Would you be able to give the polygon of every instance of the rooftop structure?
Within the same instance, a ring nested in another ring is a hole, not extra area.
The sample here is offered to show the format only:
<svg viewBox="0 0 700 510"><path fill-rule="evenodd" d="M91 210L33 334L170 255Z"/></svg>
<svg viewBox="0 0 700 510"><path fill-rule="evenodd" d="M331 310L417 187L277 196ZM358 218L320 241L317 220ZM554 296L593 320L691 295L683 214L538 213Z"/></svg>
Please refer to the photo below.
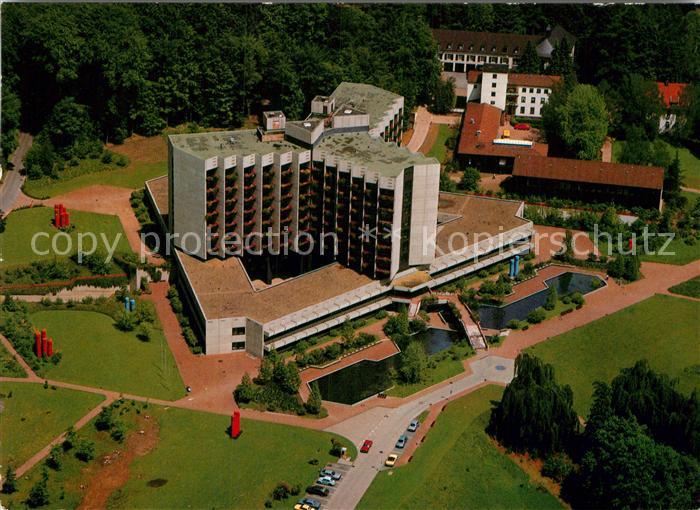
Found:
<svg viewBox="0 0 700 510"><path fill-rule="evenodd" d="M664 105L668 108L680 105L684 91L688 84L686 83L675 83L657 82L657 86L661 95Z"/></svg>
<svg viewBox="0 0 700 510"><path fill-rule="evenodd" d="M170 135L168 139L173 148L201 159L207 159L215 157L226 157L236 153L247 154L257 153L266 154L274 153L279 154L301 149L298 145L284 140L278 141L262 141L256 130L238 130L234 131L218 131L214 132Z"/></svg>
<svg viewBox="0 0 700 510"><path fill-rule="evenodd" d="M375 129L381 126L386 116L388 111L392 110L392 106L400 102L403 108L403 98L396 94L373 85L358 83L342 82L335 90L330 97L334 101L339 111L349 108L365 113L369 115L369 125L370 129Z"/></svg>

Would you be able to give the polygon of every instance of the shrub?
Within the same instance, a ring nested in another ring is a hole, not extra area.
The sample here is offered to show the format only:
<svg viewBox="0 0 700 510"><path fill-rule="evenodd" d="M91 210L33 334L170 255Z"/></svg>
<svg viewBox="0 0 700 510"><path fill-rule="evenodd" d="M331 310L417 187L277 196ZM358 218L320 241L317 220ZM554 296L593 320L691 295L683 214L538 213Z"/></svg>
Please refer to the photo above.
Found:
<svg viewBox="0 0 700 510"><path fill-rule="evenodd" d="M63 451L60 445L56 445L50 449L50 453L46 461L47 466L53 469L59 471L62 467L62 461L61 457Z"/></svg>
<svg viewBox="0 0 700 510"><path fill-rule="evenodd" d="M2 484L2 493L11 494L17 491L16 475L15 471L12 467L8 465L5 477Z"/></svg>
<svg viewBox="0 0 700 510"><path fill-rule="evenodd" d="M571 461L563 454L554 454L547 457L542 468L542 475L552 479L561 484L569 475L572 472L573 468Z"/></svg>
<svg viewBox="0 0 700 510"><path fill-rule="evenodd" d="M99 414L95 422L95 428L99 431L103 431L111 429L114 424L113 411L112 407L108 406L103 408Z"/></svg>
<svg viewBox="0 0 700 510"><path fill-rule="evenodd" d="M26 502L30 508L34 508L46 505L49 503L48 478L48 473L44 470L41 477L31 489Z"/></svg>
<svg viewBox="0 0 700 510"><path fill-rule="evenodd" d="M506 325L507 328L510 329L516 329L516 330L520 328L520 321L519 321L515 319L511 319Z"/></svg>
<svg viewBox="0 0 700 510"><path fill-rule="evenodd" d="M375 315L375 318L379 320L386 318L388 316L388 312L386 310L382 309L383 310L379 310Z"/></svg>
<svg viewBox="0 0 700 510"><path fill-rule="evenodd" d="M75 456L80 460L84 462L88 462L94 458L95 452L95 446L94 442L86 440L81 440L78 444L76 449Z"/></svg>
<svg viewBox="0 0 700 510"><path fill-rule="evenodd" d="M137 338L141 339L140 340L145 342L150 341L151 337L151 330L149 326L145 324L141 324L138 328L136 334Z"/></svg>
<svg viewBox="0 0 700 510"><path fill-rule="evenodd" d="M102 163L107 164L111 163L113 158L112 157L112 153L109 151L107 151L105 150L102 155L101 158Z"/></svg>
<svg viewBox="0 0 700 510"><path fill-rule="evenodd" d="M120 315L116 321L115 325L119 330L128 332L134 330L136 326L136 319L134 315L128 312L124 311Z"/></svg>
<svg viewBox="0 0 700 510"><path fill-rule="evenodd" d="M528 323L533 324L537 324L541 322L546 318L546 314L543 308L539 307L529 313L526 319Z"/></svg>
<svg viewBox="0 0 700 510"><path fill-rule="evenodd" d="M114 424L110 433L110 437L115 441L121 443L125 439L126 433L126 429L123 423L118 421Z"/></svg>

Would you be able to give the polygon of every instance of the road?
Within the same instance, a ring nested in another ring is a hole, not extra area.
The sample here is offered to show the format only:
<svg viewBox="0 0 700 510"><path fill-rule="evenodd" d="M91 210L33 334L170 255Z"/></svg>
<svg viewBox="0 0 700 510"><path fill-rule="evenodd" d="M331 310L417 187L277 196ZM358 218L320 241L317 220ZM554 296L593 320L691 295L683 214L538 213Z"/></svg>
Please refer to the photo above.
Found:
<svg viewBox="0 0 700 510"><path fill-rule="evenodd" d="M506 384L513 378L514 360L495 356L487 355L470 363L471 374L450 384L427 393L421 397L394 409L376 407L331 427L327 431L339 434L351 440L359 449L364 439L371 439L374 443L369 453L365 454L360 453L350 469L324 506L330 510L347 510L355 508L379 471L383 468L384 461L392 450L397 439L406 429L409 422L431 406L436 404L443 405L452 397L473 389L487 382Z"/></svg>
<svg viewBox="0 0 700 510"><path fill-rule="evenodd" d="M34 138L28 133L20 133L18 147L9 159L15 169L7 172L4 180L0 188L0 210L6 214L10 212L21 193L21 189L24 182L25 176L20 173L24 167L23 163L25 155L31 146Z"/></svg>

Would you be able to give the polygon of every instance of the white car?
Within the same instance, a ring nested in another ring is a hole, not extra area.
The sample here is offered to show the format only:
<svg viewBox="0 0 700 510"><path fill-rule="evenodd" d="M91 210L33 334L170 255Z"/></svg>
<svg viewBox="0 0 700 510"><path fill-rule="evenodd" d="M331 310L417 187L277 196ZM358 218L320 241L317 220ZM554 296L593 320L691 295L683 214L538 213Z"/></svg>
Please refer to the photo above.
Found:
<svg viewBox="0 0 700 510"><path fill-rule="evenodd" d="M331 486L335 486L336 484L335 480L328 476L322 476L324 477L319 477L316 481L317 484L322 485Z"/></svg>

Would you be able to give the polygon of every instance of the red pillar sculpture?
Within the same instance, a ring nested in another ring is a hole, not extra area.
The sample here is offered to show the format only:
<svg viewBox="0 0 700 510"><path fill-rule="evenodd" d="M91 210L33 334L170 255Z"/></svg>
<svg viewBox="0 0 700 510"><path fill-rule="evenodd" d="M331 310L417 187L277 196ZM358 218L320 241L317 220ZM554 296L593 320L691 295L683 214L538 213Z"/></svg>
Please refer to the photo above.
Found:
<svg viewBox="0 0 700 510"><path fill-rule="evenodd" d="M49 358L50 357L53 355L53 339L51 338L49 338L47 342L47 349L46 354Z"/></svg>
<svg viewBox="0 0 700 510"><path fill-rule="evenodd" d="M35 341L36 347L35 345L36 353L37 357L41 358L42 356L42 345L41 334L37 329L35 332Z"/></svg>
<svg viewBox="0 0 700 510"><path fill-rule="evenodd" d="M236 410L232 415L231 424L231 438L235 439L239 437L241 433L240 424L240 411Z"/></svg>
<svg viewBox="0 0 700 510"><path fill-rule="evenodd" d="M46 329L42 329L41 334L42 354L44 356L46 356L47 350L47 334Z"/></svg>

